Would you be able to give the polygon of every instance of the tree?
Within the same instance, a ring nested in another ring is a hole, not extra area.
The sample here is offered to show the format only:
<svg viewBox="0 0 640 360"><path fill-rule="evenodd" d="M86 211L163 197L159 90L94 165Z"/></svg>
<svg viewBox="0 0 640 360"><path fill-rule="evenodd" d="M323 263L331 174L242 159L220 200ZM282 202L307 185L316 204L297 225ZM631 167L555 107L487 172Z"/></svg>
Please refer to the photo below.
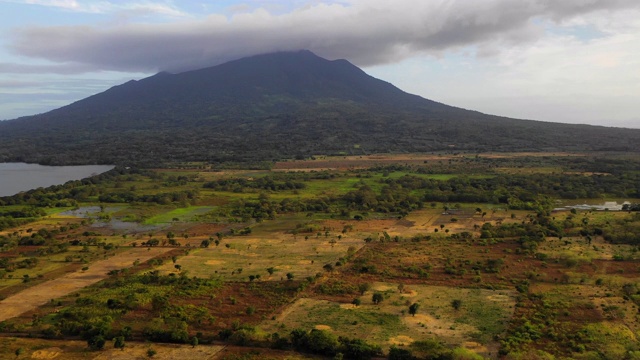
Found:
<svg viewBox="0 0 640 360"><path fill-rule="evenodd" d="M413 356L410 350L404 349L399 348L394 345L389 350L388 360L410 360L415 358Z"/></svg>
<svg viewBox="0 0 640 360"><path fill-rule="evenodd" d="M159 311L164 309L169 304L168 299L166 296L158 295L154 295L151 302L153 311Z"/></svg>
<svg viewBox="0 0 640 360"><path fill-rule="evenodd" d="M409 312L413 317L416 314L420 306L418 303L413 303L413 304L409 306Z"/></svg>
<svg viewBox="0 0 640 360"><path fill-rule="evenodd" d="M359 284L358 288L361 294L361 295L365 295L363 294L370 289L371 285L368 283L363 283Z"/></svg>
<svg viewBox="0 0 640 360"><path fill-rule="evenodd" d="M211 242L210 241L210 240L205 239L204 241L203 239L200 245L200 247L204 248L208 248L209 247Z"/></svg>
<svg viewBox="0 0 640 360"><path fill-rule="evenodd" d="M286 274L287 279L289 280L293 280L294 276L294 274L290 272Z"/></svg>
<svg viewBox="0 0 640 360"><path fill-rule="evenodd" d="M355 298L352 302L353 305L357 307L358 306L361 304L361 300L359 298Z"/></svg>
<svg viewBox="0 0 640 360"><path fill-rule="evenodd" d="M149 348L146 353L149 358L153 357L157 354L156 350L155 350L151 348Z"/></svg>
<svg viewBox="0 0 640 360"><path fill-rule="evenodd" d="M275 273L275 268L273 267L269 267L268 269L267 267L267 272L271 275L273 275L274 271Z"/></svg>
<svg viewBox="0 0 640 360"><path fill-rule="evenodd" d="M103 336L99 335L97 335L92 337L87 341L88 345L91 350L101 350L103 349L106 342Z"/></svg>
<svg viewBox="0 0 640 360"><path fill-rule="evenodd" d="M125 344L125 340L124 336L119 336L114 338L114 348L118 348L122 350L124 350Z"/></svg>
<svg viewBox="0 0 640 360"><path fill-rule="evenodd" d="M124 339L125 340L130 340L132 335L132 328L129 326L125 326L120 332L120 334Z"/></svg>
<svg viewBox="0 0 640 360"><path fill-rule="evenodd" d="M199 341L198 337L194 336L191 340L190 343L194 349L199 343Z"/></svg>
<svg viewBox="0 0 640 360"><path fill-rule="evenodd" d="M177 264L173 266L176 268L174 269L178 269L176 270L181 271L181 265Z"/></svg>
<svg viewBox="0 0 640 360"><path fill-rule="evenodd" d="M455 299L451 301L451 305L456 311L460 309L462 305L462 300L456 299Z"/></svg>
<svg viewBox="0 0 640 360"><path fill-rule="evenodd" d="M16 357L20 357L21 354L23 354L24 350L23 348L20 348L16 349L14 353L15 353Z"/></svg>
<svg viewBox="0 0 640 360"><path fill-rule="evenodd" d="M384 299L384 297L382 293L377 292L372 295L372 299L373 303L377 305L377 304L381 303Z"/></svg>

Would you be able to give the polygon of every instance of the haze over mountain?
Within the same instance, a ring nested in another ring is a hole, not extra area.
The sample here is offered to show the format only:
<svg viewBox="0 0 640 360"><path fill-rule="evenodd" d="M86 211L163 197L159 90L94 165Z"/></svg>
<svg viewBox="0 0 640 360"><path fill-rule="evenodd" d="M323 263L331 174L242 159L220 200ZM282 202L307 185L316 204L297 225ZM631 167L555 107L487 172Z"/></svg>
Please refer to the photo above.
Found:
<svg viewBox="0 0 640 360"><path fill-rule="evenodd" d="M258 55L203 69L176 74L160 73L140 81L131 81L48 113L0 122L0 161L21 161L54 164L103 163L149 165L172 161L250 161L319 154L356 154L380 152L419 152L452 149L482 151L568 151L601 150L640 151L640 130L561 124L503 118L449 106L406 93L387 82L373 78L346 60L329 61L306 51Z"/></svg>

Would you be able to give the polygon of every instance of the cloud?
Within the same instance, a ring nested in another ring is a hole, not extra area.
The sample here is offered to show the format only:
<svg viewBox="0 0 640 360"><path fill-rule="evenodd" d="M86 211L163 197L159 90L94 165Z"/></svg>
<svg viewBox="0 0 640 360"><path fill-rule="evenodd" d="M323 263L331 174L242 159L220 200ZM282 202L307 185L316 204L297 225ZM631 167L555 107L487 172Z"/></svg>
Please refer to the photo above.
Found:
<svg viewBox="0 0 640 360"><path fill-rule="evenodd" d="M287 12L274 14L263 7L230 15L212 14L204 19L147 24L133 23L115 26L68 26L26 27L14 30L9 47L19 55L47 60L58 63L77 64L84 69L153 72L161 70L180 71L214 65L237 58L266 52L307 49L327 58L345 58L361 66L368 66L396 62L416 55L440 56L444 53L472 47L477 56L492 56L506 48L536 41L545 35L545 23L558 24L576 22L581 16L596 12L614 13L619 10L640 8L638 0L489 0L483 1L447 0L419 1L353 0L348 2L319 2L299 6ZM75 9L85 5L69 0L30 0L30 2ZM84 10L112 6L110 2L97 2Z"/></svg>
<svg viewBox="0 0 640 360"><path fill-rule="evenodd" d="M639 109L637 96L640 92L640 43L640 11L622 11L605 15L597 12L555 23L548 21L541 22L547 34L534 42L525 42L511 47L500 49L500 55L492 58L473 58L455 53L446 55L442 58L429 61L418 58L409 59L398 65L372 67L366 70L374 76L388 80L405 90L438 101L487 113L519 118L575 123L586 123L640 128ZM590 24L601 31L594 31L584 24ZM563 31L558 31L558 27L563 27Z"/></svg>
<svg viewBox="0 0 640 360"><path fill-rule="evenodd" d="M127 2L97 1L54 0L2 0L8 2L31 5L35 5L56 8L68 11L84 13L102 14L111 13L127 13L150 14L158 14L167 16L178 17L186 16L186 14L167 2L149 1Z"/></svg>
<svg viewBox="0 0 640 360"><path fill-rule="evenodd" d="M73 63L57 64L39 65L19 63L0 63L0 74L40 74L44 73L51 74L69 75L76 74L82 74L96 71L95 67L89 64L79 64Z"/></svg>

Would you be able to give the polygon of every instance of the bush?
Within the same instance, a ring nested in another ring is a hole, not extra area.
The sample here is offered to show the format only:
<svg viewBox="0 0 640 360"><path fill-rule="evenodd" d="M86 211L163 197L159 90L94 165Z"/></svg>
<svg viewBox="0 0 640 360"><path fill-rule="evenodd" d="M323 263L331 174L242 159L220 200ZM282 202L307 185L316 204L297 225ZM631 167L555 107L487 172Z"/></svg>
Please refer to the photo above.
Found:
<svg viewBox="0 0 640 360"><path fill-rule="evenodd" d="M87 341L88 345L91 350L102 350L104 347L106 342L103 336L99 335L92 337Z"/></svg>
<svg viewBox="0 0 640 360"><path fill-rule="evenodd" d="M409 350L405 349L402 349L395 346L392 346L389 351L388 359L391 360L411 360L414 358Z"/></svg>

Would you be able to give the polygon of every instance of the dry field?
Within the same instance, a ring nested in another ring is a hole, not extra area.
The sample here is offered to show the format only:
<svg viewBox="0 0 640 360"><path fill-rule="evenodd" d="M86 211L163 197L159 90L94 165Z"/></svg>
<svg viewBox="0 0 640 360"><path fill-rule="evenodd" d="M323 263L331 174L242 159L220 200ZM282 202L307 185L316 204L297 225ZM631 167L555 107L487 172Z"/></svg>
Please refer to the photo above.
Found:
<svg viewBox="0 0 640 360"><path fill-rule="evenodd" d="M26 289L18 293L8 297L0 302L0 321L15 317L34 309L39 306L44 305L52 299L56 299L69 294L100 281L106 278L109 271L131 267L135 261L143 262L163 254L173 249L167 248L130 248L108 259L97 261L88 265L89 268L85 271L76 271Z"/></svg>
<svg viewBox="0 0 640 360"><path fill-rule="evenodd" d="M496 355L497 345L493 340L493 336L503 332L514 310L514 291L498 290L468 289L422 285L400 286L396 283L377 283L372 284L371 289L362 294L354 296L362 301L358 307L349 302L340 302L309 298L301 298L272 320L266 322L261 325L266 332L289 331L296 328L308 329L313 328L329 331L341 336L362 338L387 348L393 345L409 345L415 341L430 339L439 339L456 346L461 345L483 355ZM372 302L372 295L375 291L384 294L384 300L377 305ZM409 314L408 309L413 302L420 305L418 313L414 315ZM451 302L456 299L462 301L462 306L456 310L451 306Z"/></svg>

